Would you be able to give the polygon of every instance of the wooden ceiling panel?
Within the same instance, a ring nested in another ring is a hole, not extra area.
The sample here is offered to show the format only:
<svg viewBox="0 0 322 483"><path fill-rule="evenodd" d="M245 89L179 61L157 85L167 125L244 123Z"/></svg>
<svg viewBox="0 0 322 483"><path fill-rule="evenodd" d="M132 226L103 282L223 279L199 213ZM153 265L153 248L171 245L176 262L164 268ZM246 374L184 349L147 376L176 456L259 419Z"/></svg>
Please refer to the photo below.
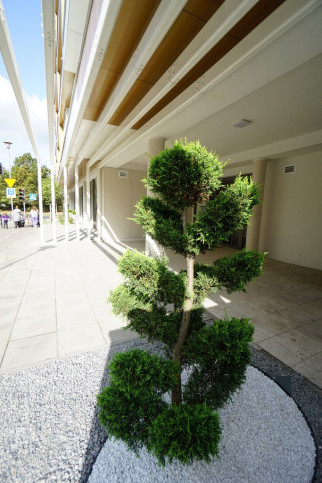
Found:
<svg viewBox="0 0 322 483"><path fill-rule="evenodd" d="M142 99L147 93L150 90L151 86L150 84L137 80L114 114L108 122L108 124L114 125L118 126L123 120L126 117L127 113L132 111L137 104L137 99Z"/></svg>
<svg viewBox="0 0 322 483"><path fill-rule="evenodd" d="M226 35L184 76L181 80L176 84L175 89L178 93L182 92L206 72L235 46L239 41L230 35Z"/></svg>
<svg viewBox="0 0 322 483"><path fill-rule="evenodd" d="M200 19L204 22L207 22L211 17L218 9L224 2L224 0L188 0L183 10L196 17Z"/></svg>
<svg viewBox="0 0 322 483"><path fill-rule="evenodd" d="M84 120L97 121L97 120L99 117L101 110L97 108L87 105L83 117Z"/></svg>
<svg viewBox="0 0 322 483"><path fill-rule="evenodd" d="M182 11L156 50L139 77L139 79L154 85L157 81L171 65L204 26L204 22L184 11Z"/></svg>
<svg viewBox="0 0 322 483"><path fill-rule="evenodd" d="M161 0L143 0L137 1L129 0L125 0L122 5L118 18L102 63L102 68L108 69L118 73L122 73L140 41L158 6Z"/></svg>
<svg viewBox="0 0 322 483"><path fill-rule="evenodd" d="M171 91L170 91L149 111L131 128L138 129L142 126L187 88L198 79L238 43L238 40L228 35L226 35L179 81Z"/></svg>
<svg viewBox="0 0 322 483"><path fill-rule="evenodd" d="M257 4L225 35L170 91L161 99L137 122L132 127L132 129L138 129L145 124L181 93L197 80L231 50L237 44L245 37L286 0L272 0L270 3L265 0L260 0Z"/></svg>
<svg viewBox="0 0 322 483"><path fill-rule="evenodd" d="M123 121L146 94L174 62L203 27L205 24L225 0L201 0L189 0L158 47L149 61L139 76L139 81L143 81L146 85L142 86L136 82L131 89L118 108L116 113L108 122L114 125L118 125ZM200 6L200 15L196 15L197 10Z"/></svg>
<svg viewBox="0 0 322 483"><path fill-rule="evenodd" d="M83 118L89 120L97 121L108 100L116 85L118 80L128 63L143 35L161 0L141 0L137 3L132 0L124 0L109 43L96 80L86 109Z"/></svg>
<svg viewBox="0 0 322 483"><path fill-rule="evenodd" d="M95 88L92 92L88 104L89 107L93 107L99 109L100 111L103 109L107 97L114 87L119 77L119 74L105 69L100 69L100 70L95 83Z"/></svg>
<svg viewBox="0 0 322 483"><path fill-rule="evenodd" d="M240 40L242 40L247 35L277 8L286 0L270 0L269 2L262 0L255 4L254 7L230 30L229 34Z"/></svg>

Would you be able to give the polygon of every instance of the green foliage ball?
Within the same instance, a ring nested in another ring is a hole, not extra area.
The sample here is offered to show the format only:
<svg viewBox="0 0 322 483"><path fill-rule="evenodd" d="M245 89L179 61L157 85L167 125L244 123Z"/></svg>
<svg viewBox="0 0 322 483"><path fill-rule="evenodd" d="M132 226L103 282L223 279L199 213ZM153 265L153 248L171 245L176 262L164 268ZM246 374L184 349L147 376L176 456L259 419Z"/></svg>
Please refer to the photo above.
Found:
<svg viewBox="0 0 322 483"><path fill-rule="evenodd" d="M181 140L175 143L172 148L167 148L152 159L148 173L148 177L145 181L152 191L157 194L171 207L181 210L185 208L208 200L213 191L221 185L220 178L222 175L223 163L219 161L218 156L201 146L200 142L183 143Z"/></svg>
<svg viewBox="0 0 322 483"><path fill-rule="evenodd" d="M164 408L153 422L149 432L149 439L148 448L158 459L162 466L165 464L166 459L171 463L174 459L183 464L188 464L198 460L210 461L211 456L218 456L218 447L221 432L219 424L219 419L218 415L205 405L199 405L191 406L184 404L178 406L173 404Z"/></svg>

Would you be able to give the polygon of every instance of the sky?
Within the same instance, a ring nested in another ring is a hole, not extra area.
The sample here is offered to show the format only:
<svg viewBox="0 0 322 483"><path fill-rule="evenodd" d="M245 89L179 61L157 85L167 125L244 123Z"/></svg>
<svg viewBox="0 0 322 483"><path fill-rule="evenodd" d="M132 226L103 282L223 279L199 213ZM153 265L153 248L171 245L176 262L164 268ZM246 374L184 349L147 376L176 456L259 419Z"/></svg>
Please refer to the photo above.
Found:
<svg viewBox="0 0 322 483"><path fill-rule="evenodd" d="M3 5L12 43L14 49L22 86L25 93L25 97L38 150L41 164L50 166L48 136L48 127L44 54L44 44L42 34L41 0L2 0ZM15 158L29 152L34 158L35 155L24 124L2 57L0 55L0 161L7 170L9 166L8 150L2 142L7 141L12 142L10 150L11 167Z"/></svg>

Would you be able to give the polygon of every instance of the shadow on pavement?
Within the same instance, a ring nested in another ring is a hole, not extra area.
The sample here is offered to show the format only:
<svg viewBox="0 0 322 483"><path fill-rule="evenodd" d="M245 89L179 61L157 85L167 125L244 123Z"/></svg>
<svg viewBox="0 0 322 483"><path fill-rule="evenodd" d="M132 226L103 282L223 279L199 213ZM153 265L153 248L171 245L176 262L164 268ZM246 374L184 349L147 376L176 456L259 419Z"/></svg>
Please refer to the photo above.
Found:
<svg viewBox="0 0 322 483"><path fill-rule="evenodd" d="M86 452L81 471L80 483L86 483L92 471L93 466L108 437L106 430L101 427L98 417L99 415L99 408L96 402L94 415L91 424L91 429ZM107 386L109 385L109 375L108 366L115 354L122 351L122 344L120 341L120 331L124 331L121 329L117 329L109 332L111 340L111 346L109 349L99 391L98 394ZM139 343L139 339L135 340Z"/></svg>

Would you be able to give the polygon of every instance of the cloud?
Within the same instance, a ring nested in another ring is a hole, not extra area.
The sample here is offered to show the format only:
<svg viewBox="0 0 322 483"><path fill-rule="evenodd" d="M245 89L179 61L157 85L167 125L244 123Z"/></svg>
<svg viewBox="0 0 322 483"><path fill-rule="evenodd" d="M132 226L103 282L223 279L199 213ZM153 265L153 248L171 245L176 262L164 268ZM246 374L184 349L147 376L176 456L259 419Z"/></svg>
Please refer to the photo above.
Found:
<svg viewBox="0 0 322 483"><path fill-rule="evenodd" d="M35 155L15 97L10 81L4 77L0 76L0 161L8 170L8 158L7 149L2 141L9 141L13 143L10 149L11 164L16 157L18 157L29 151L33 157ZM46 99L40 99L35 95L30 96L25 93L25 97L29 113L31 125L36 141L41 163L50 167L48 137L48 131L47 108Z"/></svg>

